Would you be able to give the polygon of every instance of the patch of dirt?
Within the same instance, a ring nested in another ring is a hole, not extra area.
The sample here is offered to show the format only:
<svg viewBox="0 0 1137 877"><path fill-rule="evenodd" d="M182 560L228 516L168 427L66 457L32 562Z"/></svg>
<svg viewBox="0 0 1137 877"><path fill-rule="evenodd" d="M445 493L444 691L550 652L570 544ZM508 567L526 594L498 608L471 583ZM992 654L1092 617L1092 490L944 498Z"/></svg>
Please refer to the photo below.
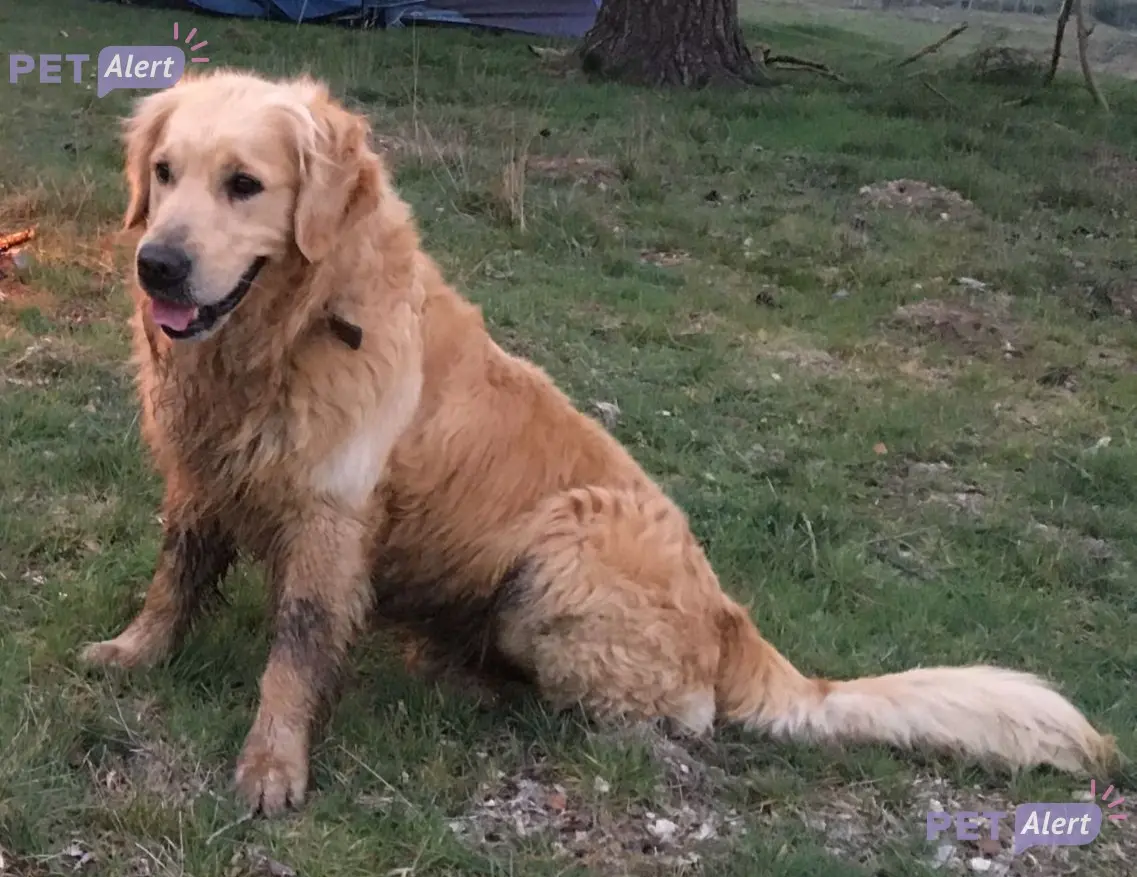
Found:
<svg viewBox="0 0 1137 877"><path fill-rule="evenodd" d="M409 158L421 162L451 163L464 160L468 151L468 143L459 130L450 131L437 135L425 125L399 127L388 133L378 133L384 131L383 121L375 121L374 143L380 154L393 163Z"/></svg>
<svg viewBox="0 0 1137 877"><path fill-rule="evenodd" d="M142 791L169 806L184 806L205 793L212 783L212 774L201 766L188 763L184 749L162 740L137 740L132 743L129 753L121 756L108 756L95 769L93 778L97 785L101 798L119 802L131 799Z"/></svg>
<svg viewBox="0 0 1137 877"><path fill-rule="evenodd" d="M1125 280L1111 283L1094 289L1094 297L1109 314L1131 320L1137 319L1137 280Z"/></svg>
<svg viewBox="0 0 1137 877"><path fill-rule="evenodd" d="M1128 373L1137 373L1137 363L1130 354L1123 350L1105 347L1098 347L1090 350L1086 357L1085 363L1088 368L1106 371L1122 371Z"/></svg>
<svg viewBox="0 0 1137 877"><path fill-rule="evenodd" d="M931 341L944 343L968 355L984 358L1014 359L1022 356L1025 343L1021 337L1021 333L1009 316L1009 300L1004 297L992 297L987 301L954 302L938 299L927 299L899 307L893 314L890 323L894 328L902 329Z"/></svg>
<svg viewBox="0 0 1137 877"><path fill-rule="evenodd" d="M113 232L91 236L83 233L72 222L52 225L49 231L17 249L0 254L0 304L8 302L19 308L35 308L68 326L117 321L112 294L119 289L127 276L137 232ZM37 275L38 268L48 266L79 270L72 275L80 282L58 290Z"/></svg>
<svg viewBox="0 0 1137 877"><path fill-rule="evenodd" d="M790 337L774 336L767 332L761 330L756 333L743 335L739 339L743 347L759 361L783 363L809 374L828 377L853 372L851 368L840 359L824 350ZM775 380L781 380L781 376L775 372Z"/></svg>
<svg viewBox="0 0 1137 877"><path fill-rule="evenodd" d="M1104 877L1137 872L1137 826L1130 821L1104 826L1091 848L1037 847L1013 856L1014 810L1022 801L1012 801L1003 791L977 786L963 787L933 773L930 767L914 769L912 779L899 788L871 780L813 788L804 799L794 798L762 803L741 814L721 803L722 792L737 778L718 765L731 763L726 748L713 739L694 741L668 736L657 724L641 724L610 732L645 743L664 774L649 806L605 805L610 790L602 778L589 788L572 788L558 782L550 767L538 765L508 776L501 774L479 788L468 811L450 822L450 830L470 845L506 849L530 840L547 841L567 859L603 874L658 875L663 869L708 867L718 843L728 844L750 831L771 827L806 826L818 835L828 853L840 861L855 861L873 870L926 833L928 811L1007 814L998 820L998 838L991 838L990 821L981 817L978 840L959 840L951 829L924 843L918 853L929 867L945 875L985 873L1002 877ZM939 478L951 469L943 463L913 464L916 475ZM1089 801L1088 789L1072 788L1069 801Z"/></svg>
<svg viewBox="0 0 1137 877"><path fill-rule="evenodd" d="M1091 173L1096 178L1107 180L1113 184L1130 187L1137 187L1137 159L1108 144L1099 144L1090 151Z"/></svg>
<svg viewBox="0 0 1137 877"><path fill-rule="evenodd" d="M4 877L49 877L54 873L44 863L19 856L0 845L0 874Z"/></svg>
<svg viewBox="0 0 1137 877"><path fill-rule="evenodd" d="M1102 835L1088 847L1035 847L1014 856L1013 851L1014 809L1022 801L1011 801L1004 794L976 788L960 788L943 778L920 773L908 787L902 807L884 800L880 791L872 782L838 789L828 788L799 815L806 824L823 835L829 852L842 860L870 864L891 847L910 845L913 836L925 837L928 811L1007 814L998 819L998 838L991 838L990 819L980 816L979 840L958 840L953 828L943 832L938 839L927 841L926 864L943 874L954 875L983 873L997 877L1104 877L1132 872L1137 858L1137 834L1127 822L1102 826ZM1075 792L1070 801L1080 800Z"/></svg>
<svg viewBox="0 0 1137 877"><path fill-rule="evenodd" d="M832 375L844 371L841 362L825 351L820 349L793 345L786 345L770 351L770 355L781 361L789 363L797 368L817 374Z"/></svg>
<svg viewBox="0 0 1137 877"><path fill-rule="evenodd" d="M58 339L48 338L41 338L8 363L0 367L0 380L13 385L27 387L48 386L63 377L73 368L76 361L67 345Z"/></svg>
<svg viewBox="0 0 1137 877"><path fill-rule="evenodd" d="M931 503L978 518L987 510L990 499L979 486L960 477L949 463L942 461L929 462L907 462L903 471L886 480L883 486L887 498L906 507L918 507Z"/></svg>
<svg viewBox="0 0 1137 877"><path fill-rule="evenodd" d="M678 266L690 262L692 256L684 251L667 251L647 249L640 252L640 261L665 268Z"/></svg>
<svg viewBox="0 0 1137 877"><path fill-rule="evenodd" d="M925 364L916 358L909 358L900 363L897 367L898 372L920 383L930 386L941 387L951 383L954 379L954 374L950 369L939 367L932 367Z"/></svg>
<svg viewBox="0 0 1137 877"><path fill-rule="evenodd" d="M1066 547L1071 547L1093 560L1101 562L1107 561L1115 557L1116 551L1110 543L1104 540L1084 534L1072 529L1054 526L1037 522L1033 522L1030 529L1047 541Z"/></svg>
<svg viewBox="0 0 1137 877"><path fill-rule="evenodd" d="M154 705L144 700L120 701L115 705L116 739L110 739L94 759L88 753L83 762L90 774L94 792L101 806L117 806L131 801L141 794L145 794L164 806L185 807L217 784L217 766L209 768L194 758L187 744L172 742L159 736L143 736L131 728L155 728L161 724Z"/></svg>
<svg viewBox="0 0 1137 877"><path fill-rule="evenodd" d="M623 175L615 163L607 159L598 158L543 155L531 155L526 158L526 171L551 179L587 183L603 189L608 185L616 183L623 179Z"/></svg>
<svg viewBox="0 0 1137 877"><path fill-rule="evenodd" d="M688 754L685 749L654 730L633 728L622 733L649 734L652 751L665 769L665 781L656 789L650 804L638 802L611 807L606 803L611 787L600 777L591 788L574 788L560 783L550 767L536 764L507 777L503 772L480 786L467 813L450 820L449 827L464 842L481 848L504 849L537 839L549 843L559 856L600 873L630 875L659 873L661 869L696 867L718 842L747 833L742 814L723 807L715 800L713 770Z"/></svg>
<svg viewBox="0 0 1137 877"><path fill-rule="evenodd" d="M48 199L46 187L40 187L10 193L0 199L0 228L6 231L31 225L45 210Z"/></svg>
<svg viewBox="0 0 1137 877"><path fill-rule="evenodd" d="M708 311L691 311L683 316L677 323L674 333L679 337L709 334L722 331L726 322L715 313Z"/></svg>
<svg viewBox="0 0 1137 877"><path fill-rule="evenodd" d="M976 206L957 192L922 181L909 179L899 179L863 186L858 192L870 206L892 210L899 210L945 221L971 218L979 214Z"/></svg>

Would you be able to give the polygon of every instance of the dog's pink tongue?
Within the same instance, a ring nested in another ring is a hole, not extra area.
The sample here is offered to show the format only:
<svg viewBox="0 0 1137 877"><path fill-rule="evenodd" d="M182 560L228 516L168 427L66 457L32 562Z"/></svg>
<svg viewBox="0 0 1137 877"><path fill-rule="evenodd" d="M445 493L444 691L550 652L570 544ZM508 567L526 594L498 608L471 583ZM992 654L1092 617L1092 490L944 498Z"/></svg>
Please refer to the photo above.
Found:
<svg viewBox="0 0 1137 877"><path fill-rule="evenodd" d="M162 302L152 299L151 302L153 319L160 325L178 331L184 331L195 317L198 309L191 306L185 306Z"/></svg>

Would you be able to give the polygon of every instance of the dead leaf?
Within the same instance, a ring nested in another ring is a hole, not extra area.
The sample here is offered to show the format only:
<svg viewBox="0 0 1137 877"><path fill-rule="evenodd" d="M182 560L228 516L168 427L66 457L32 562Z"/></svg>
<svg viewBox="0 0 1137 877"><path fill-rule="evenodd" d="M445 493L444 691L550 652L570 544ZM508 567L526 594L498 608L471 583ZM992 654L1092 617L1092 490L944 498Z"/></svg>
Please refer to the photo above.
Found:
<svg viewBox="0 0 1137 877"><path fill-rule="evenodd" d="M888 452L887 446L883 442L878 442L873 446L873 450L876 455L886 455Z"/></svg>

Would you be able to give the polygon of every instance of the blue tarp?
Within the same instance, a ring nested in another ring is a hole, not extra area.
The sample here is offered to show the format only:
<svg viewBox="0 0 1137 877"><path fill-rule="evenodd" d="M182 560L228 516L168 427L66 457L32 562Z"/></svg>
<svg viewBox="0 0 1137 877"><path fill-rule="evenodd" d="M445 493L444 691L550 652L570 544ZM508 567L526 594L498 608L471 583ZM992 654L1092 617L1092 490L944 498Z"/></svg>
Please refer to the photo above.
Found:
<svg viewBox="0 0 1137 877"><path fill-rule="evenodd" d="M459 25L476 26L548 36L580 37L590 28L594 21L601 0L188 0L191 6L219 14L304 22L364 20L381 27L395 27L419 21L442 22Z"/></svg>

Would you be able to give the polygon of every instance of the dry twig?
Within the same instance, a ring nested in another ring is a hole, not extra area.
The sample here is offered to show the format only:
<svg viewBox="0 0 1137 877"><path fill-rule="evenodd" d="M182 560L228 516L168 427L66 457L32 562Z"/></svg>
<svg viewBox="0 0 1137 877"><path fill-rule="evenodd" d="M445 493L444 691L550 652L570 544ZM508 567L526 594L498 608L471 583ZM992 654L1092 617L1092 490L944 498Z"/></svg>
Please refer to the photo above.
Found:
<svg viewBox="0 0 1137 877"><path fill-rule="evenodd" d="M1109 105L1094 80L1088 56L1087 40L1090 32L1087 28L1084 15L1084 5L1083 0L1073 0L1075 11L1077 43L1081 68L1087 88L1100 108L1105 112L1109 113Z"/></svg>
<svg viewBox="0 0 1137 877"><path fill-rule="evenodd" d="M945 94L926 80L923 80L923 84L926 88L943 101L954 110L958 110L958 106Z"/></svg>
<svg viewBox="0 0 1137 877"><path fill-rule="evenodd" d="M964 32L968 27L968 23L962 23L954 28L938 40L928 45L897 63L897 68L906 66L924 57L937 51L944 45Z"/></svg>
<svg viewBox="0 0 1137 877"><path fill-rule="evenodd" d="M1050 65L1043 84L1048 85L1054 80L1060 60L1065 29L1074 6L1074 0L1064 0L1059 13Z"/></svg>

